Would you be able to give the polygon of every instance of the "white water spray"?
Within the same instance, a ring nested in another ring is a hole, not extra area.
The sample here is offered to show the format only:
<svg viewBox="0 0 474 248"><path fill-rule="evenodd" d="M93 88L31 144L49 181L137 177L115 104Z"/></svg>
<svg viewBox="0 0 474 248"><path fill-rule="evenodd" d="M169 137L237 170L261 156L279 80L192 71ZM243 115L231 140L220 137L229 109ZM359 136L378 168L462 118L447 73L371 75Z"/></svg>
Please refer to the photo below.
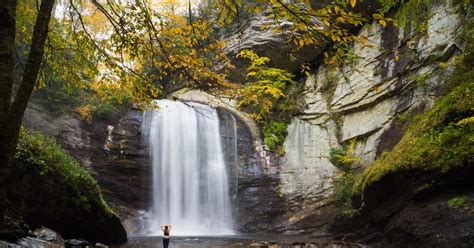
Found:
<svg viewBox="0 0 474 248"><path fill-rule="evenodd" d="M149 110L145 112L143 128L149 143L153 174L152 181L152 207L147 214L151 224L147 228L151 234L157 235L161 233L160 224L172 224L171 235L216 235L233 234L233 223L228 178L219 129L219 120L216 110L208 106L194 103L184 103L177 101L161 100L157 102L159 109Z"/></svg>

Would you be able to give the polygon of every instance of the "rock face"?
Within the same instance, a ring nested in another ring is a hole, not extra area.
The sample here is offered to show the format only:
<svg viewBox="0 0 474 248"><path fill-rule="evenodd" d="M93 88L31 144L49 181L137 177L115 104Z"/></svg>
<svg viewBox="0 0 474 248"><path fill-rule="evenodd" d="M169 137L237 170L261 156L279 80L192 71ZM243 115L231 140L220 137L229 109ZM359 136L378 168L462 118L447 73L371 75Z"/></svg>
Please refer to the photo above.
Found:
<svg viewBox="0 0 474 248"><path fill-rule="evenodd" d="M464 206L452 207L448 206L448 201L461 193L457 190L447 190L447 191L421 199L409 202L390 222L386 228L385 238L384 243L394 247L408 246L417 247L472 247L474 244L474 234L472 231L472 226L474 222L474 216L469 213L469 209L473 209L474 193L461 192L470 200L470 204Z"/></svg>
<svg viewBox="0 0 474 248"><path fill-rule="evenodd" d="M299 70L301 65L311 61L320 55L327 42L323 41L317 46L306 46L296 51L292 46L287 45L288 33L284 31L277 33L271 29L275 26L273 21L264 14L256 16L249 20L247 24L242 27L239 31L225 39L226 45L225 49L235 68L229 73L228 77L231 81L243 83L246 74L245 70L248 64L245 60L234 57L241 51L247 49L255 51L260 56L264 56L271 59L270 66L287 70L293 72ZM281 26L283 30L288 29L293 23L281 20ZM320 22L314 20L315 24ZM320 24L321 28L324 25Z"/></svg>
<svg viewBox="0 0 474 248"><path fill-rule="evenodd" d="M440 63L449 64L454 56L459 50L456 39L462 18L459 7L448 2L434 4L428 11L427 31L425 35L419 35L415 29L401 29L393 27L384 28L375 23L370 26L363 27L359 35L367 38L367 44L356 44L351 52L359 59L340 68L327 68L323 65L312 75L307 78L303 95L306 105L304 111L292 121L285 144L286 153L281 164L281 192L287 197L301 196L306 205L316 203L331 193L331 180L337 177L339 171L329 161L331 148L339 147L355 139L355 155L360 158L359 166L367 166L384 151L391 150L403 134L401 116L416 114L431 106L436 97L443 92L448 83L449 71L444 74L437 69ZM399 51L396 57L393 51ZM297 201L289 204L299 204Z"/></svg>
<svg viewBox="0 0 474 248"><path fill-rule="evenodd" d="M141 111L134 109L127 111L119 120L99 121L89 123L73 113L60 115L56 115L45 109L39 102L30 103L24 118L24 126L31 130L40 131L56 138L60 144L86 167L92 171L95 178L101 187L102 193L112 208L118 212L127 231L132 232L137 228L136 217L139 210L148 209L149 193L149 186L148 181L149 177L148 154L146 149L141 142Z"/></svg>

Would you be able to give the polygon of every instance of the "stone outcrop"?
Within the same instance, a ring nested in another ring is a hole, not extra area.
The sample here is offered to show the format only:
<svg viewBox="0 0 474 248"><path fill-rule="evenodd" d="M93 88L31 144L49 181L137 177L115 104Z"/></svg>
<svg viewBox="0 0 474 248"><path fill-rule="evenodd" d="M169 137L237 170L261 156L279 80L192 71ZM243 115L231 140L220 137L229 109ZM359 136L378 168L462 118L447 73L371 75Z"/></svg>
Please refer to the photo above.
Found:
<svg viewBox="0 0 474 248"><path fill-rule="evenodd" d="M7 191L7 198L12 209L21 213L21 221L27 224L29 228L39 228L43 226L48 226L61 234L64 238L83 238L93 242L101 242L109 244L119 244L127 241L127 234L117 215L105 205L98 187L84 171L75 170L70 167L62 168L60 163L67 163L55 154L50 153L53 158L49 161L43 160L43 167L39 166L33 162L19 158L15 159L15 165L10 175ZM35 236L49 242L64 242L59 236L49 230L36 230ZM43 148L34 147L39 150Z"/></svg>
<svg viewBox="0 0 474 248"><path fill-rule="evenodd" d="M75 247L109 247L100 243L92 244L86 240L80 239L74 239L64 240L60 234L46 227L42 227L37 229L36 229L28 236L20 239L14 242L0 241L0 247L17 248L30 247L41 248L45 247L50 248Z"/></svg>
<svg viewBox="0 0 474 248"><path fill-rule="evenodd" d="M276 32L272 29L275 27L274 21L264 14L252 17L240 30L225 39L226 44L225 51L235 67L229 73L228 78L234 82L243 82L246 74L245 70L248 65L247 61L235 57L239 52L247 49L255 51L260 56L264 56L270 58L270 66L287 70L293 72L299 70L301 65L311 61L320 56L327 42L323 40L318 46L305 46L298 50L287 43L290 35L288 30L292 23L281 19L280 26L283 32ZM312 20L316 23L323 28L323 24L316 20Z"/></svg>

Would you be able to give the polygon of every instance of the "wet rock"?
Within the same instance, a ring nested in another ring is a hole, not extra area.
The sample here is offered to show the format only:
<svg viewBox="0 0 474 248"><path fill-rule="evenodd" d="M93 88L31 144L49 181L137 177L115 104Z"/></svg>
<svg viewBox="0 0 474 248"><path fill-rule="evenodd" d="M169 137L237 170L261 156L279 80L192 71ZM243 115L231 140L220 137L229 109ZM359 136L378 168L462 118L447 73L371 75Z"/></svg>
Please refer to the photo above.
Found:
<svg viewBox="0 0 474 248"><path fill-rule="evenodd" d="M64 247L64 242L63 244L59 244L55 242L50 242L42 239L29 237L25 237L17 241L16 244L17 244L21 247L48 247L55 248Z"/></svg>
<svg viewBox="0 0 474 248"><path fill-rule="evenodd" d="M293 203L297 204L300 200L304 200L308 203L312 202L316 202L326 197L331 193L332 179L337 172L336 168L332 164L329 160L329 154L331 147L337 146L337 140L335 136L335 129L330 127L326 127L319 125L313 125L309 119L308 121L295 118L288 128L288 135L285 141L284 146L286 153L282 160L280 176L282 180L280 187L280 191Z"/></svg>
<svg viewBox="0 0 474 248"><path fill-rule="evenodd" d="M259 241L261 242L254 242L249 245L249 248L269 248L268 242L264 241Z"/></svg>
<svg viewBox="0 0 474 248"><path fill-rule="evenodd" d="M447 191L425 199L416 200L411 202L398 213L388 224L385 230L386 234L385 243L392 245L400 245L418 247L422 246L429 247L470 247L474 246L474 215L469 213L474 207L474 192ZM448 200L461 195L470 199L469 204L463 207L452 207L448 206Z"/></svg>
<svg viewBox="0 0 474 248"><path fill-rule="evenodd" d="M261 175L259 176L239 177L239 185L235 211L238 222L240 226L240 231L245 233L260 232L269 232L275 228L273 225L274 221L282 218L286 212L286 206L285 199L277 194L273 189L279 185L279 178L269 175Z"/></svg>
<svg viewBox="0 0 474 248"><path fill-rule="evenodd" d="M65 241L66 246L73 246L80 247L89 246L93 245L89 242L83 239L69 239Z"/></svg>
<svg viewBox="0 0 474 248"><path fill-rule="evenodd" d="M60 234L59 234L52 230L45 227L40 227L42 228L35 229L33 232L34 235L39 239L43 240L60 245L64 245L64 241Z"/></svg>
<svg viewBox="0 0 474 248"><path fill-rule="evenodd" d="M31 237L25 237L20 239L13 243L14 242L9 242L0 240L0 247L5 248L22 248L26 247L43 248L60 248L64 247L65 244L60 244L53 242L51 242L37 238Z"/></svg>

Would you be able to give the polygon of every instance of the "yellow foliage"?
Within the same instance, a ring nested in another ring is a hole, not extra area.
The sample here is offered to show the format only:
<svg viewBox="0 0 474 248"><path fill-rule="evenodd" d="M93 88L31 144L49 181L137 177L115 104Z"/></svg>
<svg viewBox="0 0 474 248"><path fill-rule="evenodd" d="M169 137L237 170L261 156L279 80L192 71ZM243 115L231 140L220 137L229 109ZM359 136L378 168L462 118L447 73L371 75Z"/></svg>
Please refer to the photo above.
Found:
<svg viewBox="0 0 474 248"><path fill-rule="evenodd" d="M75 110L81 117L82 118L89 123L91 123L93 118L92 111L92 106L88 104L76 108Z"/></svg>
<svg viewBox="0 0 474 248"><path fill-rule="evenodd" d="M265 65L271 60L266 57L259 57L254 51L248 50L243 50L236 56L250 60L250 64L247 69L248 70L247 77L248 81L243 88L238 89L237 95L239 100L238 105L241 108L245 108L255 120L259 121L263 120L263 117L271 114L274 107L275 101L280 99L286 95L283 92L286 87L294 83L292 74L283 70L275 68L270 68Z"/></svg>

